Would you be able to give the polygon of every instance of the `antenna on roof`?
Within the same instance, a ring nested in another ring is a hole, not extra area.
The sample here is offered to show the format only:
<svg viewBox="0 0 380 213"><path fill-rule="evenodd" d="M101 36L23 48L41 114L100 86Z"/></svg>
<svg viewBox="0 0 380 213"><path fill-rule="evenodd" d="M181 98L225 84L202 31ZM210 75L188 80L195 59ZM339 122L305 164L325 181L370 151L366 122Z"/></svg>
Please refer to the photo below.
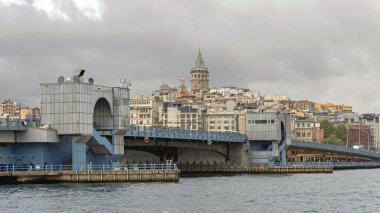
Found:
<svg viewBox="0 0 380 213"><path fill-rule="evenodd" d="M125 77L122 81L122 79L120 79L120 83L122 83L122 87L126 88L130 88L131 86L130 80L128 78L128 83Z"/></svg>

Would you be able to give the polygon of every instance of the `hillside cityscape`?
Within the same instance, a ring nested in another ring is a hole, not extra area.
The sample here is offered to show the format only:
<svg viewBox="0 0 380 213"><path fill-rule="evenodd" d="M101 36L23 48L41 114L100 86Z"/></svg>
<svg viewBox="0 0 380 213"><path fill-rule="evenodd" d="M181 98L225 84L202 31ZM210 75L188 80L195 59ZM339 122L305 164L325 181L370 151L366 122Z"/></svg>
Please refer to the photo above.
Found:
<svg viewBox="0 0 380 213"><path fill-rule="evenodd" d="M291 138L297 140L351 146L361 149L378 151L380 136L379 114L360 114L353 111L352 107L343 104L325 103L318 103L311 100L294 100L286 95L268 94L263 95L253 89L234 86L227 86L219 88L211 88L209 84L210 72L199 48L194 65L190 71L190 86L186 85L185 79L182 75L176 87L164 83L150 95L136 94L130 100L130 124L135 125L151 127L178 128L192 130L203 130L215 132L233 132L246 133L246 125L250 124L246 119L246 112L282 112L291 115ZM36 120L40 119L40 107L36 106L32 107L25 106L8 99L1 102L0 107L0 114L4 117Z"/></svg>

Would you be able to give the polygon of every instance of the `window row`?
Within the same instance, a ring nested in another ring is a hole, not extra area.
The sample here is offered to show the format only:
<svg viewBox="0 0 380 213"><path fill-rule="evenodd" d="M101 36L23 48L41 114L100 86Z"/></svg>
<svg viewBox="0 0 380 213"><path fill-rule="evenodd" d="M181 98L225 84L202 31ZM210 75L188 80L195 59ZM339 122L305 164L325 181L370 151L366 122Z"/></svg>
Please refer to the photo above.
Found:
<svg viewBox="0 0 380 213"><path fill-rule="evenodd" d="M276 122L276 121L272 119L273 120L248 120L248 124L275 124Z"/></svg>

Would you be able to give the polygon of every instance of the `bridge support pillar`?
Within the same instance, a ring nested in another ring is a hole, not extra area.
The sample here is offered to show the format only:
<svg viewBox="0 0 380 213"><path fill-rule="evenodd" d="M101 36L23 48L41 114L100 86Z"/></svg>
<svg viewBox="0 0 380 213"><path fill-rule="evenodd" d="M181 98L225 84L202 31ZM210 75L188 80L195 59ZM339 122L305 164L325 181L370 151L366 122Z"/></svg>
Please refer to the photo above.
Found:
<svg viewBox="0 0 380 213"><path fill-rule="evenodd" d="M115 130L112 136L112 142L114 150L113 149L113 154L118 155L124 155L124 136L126 132L126 130Z"/></svg>
<svg viewBox="0 0 380 213"><path fill-rule="evenodd" d="M92 135L80 135L82 136L72 138L72 169L75 170L80 170L85 168L87 164L86 154L87 150L87 145L86 143L91 139Z"/></svg>
<svg viewBox="0 0 380 213"><path fill-rule="evenodd" d="M281 158L281 166L285 166L286 164L286 149L284 149L280 152Z"/></svg>

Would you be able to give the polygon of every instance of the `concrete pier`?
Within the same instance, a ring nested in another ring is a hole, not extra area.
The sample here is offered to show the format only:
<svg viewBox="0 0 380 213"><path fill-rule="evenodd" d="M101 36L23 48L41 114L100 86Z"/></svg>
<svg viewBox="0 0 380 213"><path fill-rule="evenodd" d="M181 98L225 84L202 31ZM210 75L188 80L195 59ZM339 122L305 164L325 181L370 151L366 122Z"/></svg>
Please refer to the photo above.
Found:
<svg viewBox="0 0 380 213"><path fill-rule="evenodd" d="M333 173L333 167L331 166L273 166L266 166L262 165L246 167L237 167L225 166L203 165L179 165L180 170L184 174L201 174L210 173L208 174L216 173L214 174L223 173L240 173L263 174L280 174L301 173Z"/></svg>
<svg viewBox="0 0 380 213"><path fill-rule="evenodd" d="M89 182L137 182L170 181L178 181L180 176L180 170L176 169L155 169L157 170L149 169L138 169L136 170L132 169L127 170L111 170L79 171L16 171L0 172L0 183L21 183L44 182L82 182L80 183Z"/></svg>

